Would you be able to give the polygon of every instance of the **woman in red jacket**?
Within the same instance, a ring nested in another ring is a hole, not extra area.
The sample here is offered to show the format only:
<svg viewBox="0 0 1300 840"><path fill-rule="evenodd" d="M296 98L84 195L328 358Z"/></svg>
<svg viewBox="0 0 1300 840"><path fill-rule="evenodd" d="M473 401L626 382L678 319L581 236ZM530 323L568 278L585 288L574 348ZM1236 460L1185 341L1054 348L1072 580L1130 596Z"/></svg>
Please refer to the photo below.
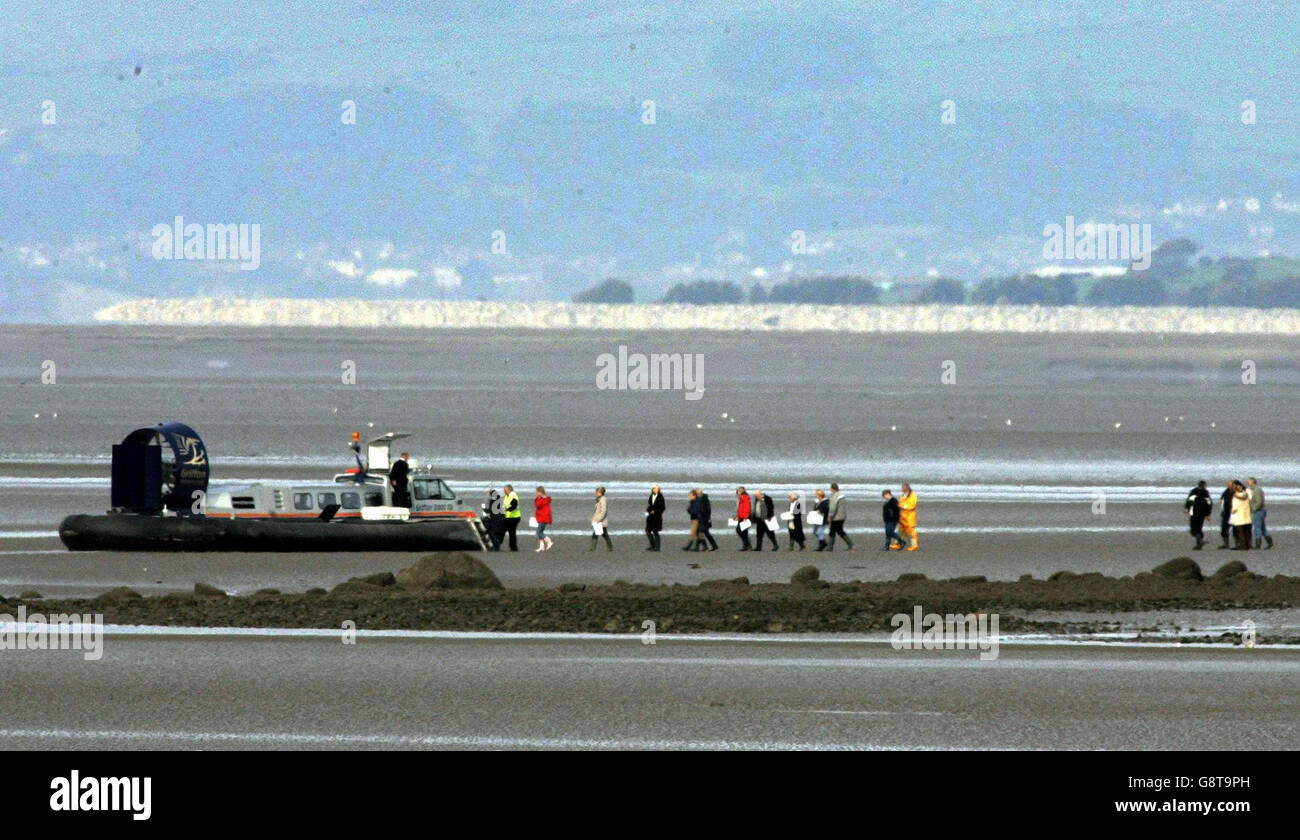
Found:
<svg viewBox="0 0 1300 840"><path fill-rule="evenodd" d="M736 525L735 532L741 538L742 544L741 551L751 551L750 541L748 531L750 524L749 520L752 512L751 498L742 485L737 490L738 504L736 516Z"/></svg>
<svg viewBox="0 0 1300 840"><path fill-rule="evenodd" d="M545 529L552 521L551 499L542 486L537 486L534 500L535 514L537 525L536 533L539 540L539 545L535 552L541 552L553 548L553 540L545 535Z"/></svg>

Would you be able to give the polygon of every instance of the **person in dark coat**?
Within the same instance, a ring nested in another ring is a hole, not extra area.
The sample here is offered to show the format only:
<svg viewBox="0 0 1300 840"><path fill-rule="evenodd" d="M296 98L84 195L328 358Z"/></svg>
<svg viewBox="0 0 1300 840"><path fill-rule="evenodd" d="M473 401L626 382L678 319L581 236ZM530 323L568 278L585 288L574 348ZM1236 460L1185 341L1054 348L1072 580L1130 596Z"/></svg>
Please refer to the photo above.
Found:
<svg viewBox="0 0 1300 840"><path fill-rule="evenodd" d="M510 551L518 551L517 530L522 518L522 513L519 496L514 490L512 485L506 484L503 489L503 527L508 538Z"/></svg>
<svg viewBox="0 0 1300 840"><path fill-rule="evenodd" d="M490 542L489 551L499 551L506 534L506 524L504 512L504 497L502 493L494 488L487 490L487 501L481 506L487 518L487 530Z"/></svg>
<svg viewBox="0 0 1300 840"><path fill-rule="evenodd" d="M1247 490L1250 500L1255 549L1261 548L1261 540L1265 543L1268 550L1274 547L1274 541L1266 528L1266 509L1264 491L1255 477L1249 477L1247 485Z"/></svg>
<svg viewBox="0 0 1300 840"><path fill-rule="evenodd" d="M1207 488L1207 482L1202 480L1189 493L1184 502L1184 510L1189 519L1189 530L1195 541L1194 550L1201 550L1205 541L1203 531L1203 524L1206 518L1212 514L1212 500Z"/></svg>
<svg viewBox="0 0 1300 840"><path fill-rule="evenodd" d="M660 532L662 531L663 519L666 503L658 485L654 485L651 489L646 508L646 520L645 531L649 542L648 551L660 551Z"/></svg>
<svg viewBox="0 0 1300 840"><path fill-rule="evenodd" d="M885 533L885 544L882 550L901 550L904 546L903 540L897 535L897 528L900 517L900 511L898 501L889 490L883 490L882 495L883 501L882 508L882 516Z"/></svg>
<svg viewBox="0 0 1300 840"><path fill-rule="evenodd" d="M757 538L755 550L762 552L764 537L770 538L774 552L779 549L775 532L769 527L768 522L774 515L774 502L762 491L756 491L754 496L750 519L754 525Z"/></svg>
<svg viewBox="0 0 1300 840"><path fill-rule="evenodd" d="M709 531L712 525L711 518L711 503L707 494L697 488L700 504L700 517L698 531L700 539L699 545L702 549L706 540L710 551L718 551L718 544Z"/></svg>
<svg viewBox="0 0 1300 840"><path fill-rule="evenodd" d="M702 506L698 489L693 488L688 493L688 499L687 510L690 521L690 528L687 544L681 548L685 551L699 551L699 529Z"/></svg>
<svg viewBox="0 0 1300 840"><path fill-rule="evenodd" d="M393 506L410 508L411 502L408 477L409 477L409 452L403 452L398 460L391 465L389 473L389 482L392 489Z"/></svg>
<svg viewBox="0 0 1300 840"><path fill-rule="evenodd" d="M1235 494L1234 480L1229 480L1225 489L1221 495L1221 525L1220 529L1222 544L1218 548L1222 550L1229 549L1229 536L1232 530L1229 520L1231 515L1232 501Z"/></svg>

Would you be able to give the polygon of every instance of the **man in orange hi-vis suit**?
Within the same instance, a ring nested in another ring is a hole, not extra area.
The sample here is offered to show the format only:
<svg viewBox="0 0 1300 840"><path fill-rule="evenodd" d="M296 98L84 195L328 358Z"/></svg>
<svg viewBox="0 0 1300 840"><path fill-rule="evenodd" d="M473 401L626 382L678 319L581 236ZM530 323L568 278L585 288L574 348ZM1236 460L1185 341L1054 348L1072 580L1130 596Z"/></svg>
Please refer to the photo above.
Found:
<svg viewBox="0 0 1300 840"><path fill-rule="evenodd" d="M907 546L906 551L917 551L919 546L917 532L917 497L908 484L902 483L902 493L898 501L900 513L899 530Z"/></svg>

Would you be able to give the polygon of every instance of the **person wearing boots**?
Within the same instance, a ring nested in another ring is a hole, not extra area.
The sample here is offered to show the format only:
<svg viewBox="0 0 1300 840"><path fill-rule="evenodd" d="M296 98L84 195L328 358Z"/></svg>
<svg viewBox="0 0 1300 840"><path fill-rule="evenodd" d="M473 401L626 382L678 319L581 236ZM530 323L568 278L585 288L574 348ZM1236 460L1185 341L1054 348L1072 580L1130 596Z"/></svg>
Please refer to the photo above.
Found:
<svg viewBox="0 0 1300 840"><path fill-rule="evenodd" d="M595 551L599 536L603 536L608 551L614 551L609 531L607 503L604 486L596 487L595 494L596 498L593 509L592 521L593 531L588 551Z"/></svg>
<svg viewBox="0 0 1300 840"><path fill-rule="evenodd" d="M826 536L830 526L829 515L829 501L824 490L818 488L815 492L816 501L814 509L821 517L821 523L814 527L814 534L818 541L817 551L825 551L828 545L826 540Z"/></svg>
<svg viewBox="0 0 1300 840"><path fill-rule="evenodd" d="M1232 509L1229 522L1233 529L1236 543L1232 550L1250 550L1252 541L1252 521L1250 501L1250 497L1246 490L1245 485L1238 481L1234 481L1233 488Z"/></svg>
<svg viewBox="0 0 1300 840"><path fill-rule="evenodd" d="M1207 487L1207 482L1202 480L1189 493L1184 504L1185 513L1189 518L1190 533L1195 541L1194 550L1201 550L1204 543L1203 524L1205 520L1212 513L1212 500Z"/></svg>
<svg viewBox="0 0 1300 840"><path fill-rule="evenodd" d="M1230 479L1220 497L1221 507L1220 517L1221 521L1220 532L1222 543L1217 549L1221 550L1230 549L1229 538L1232 528L1230 522L1234 492L1234 481Z"/></svg>
<svg viewBox="0 0 1300 840"><path fill-rule="evenodd" d="M546 527L553 523L552 502L551 498L543 486L537 486L534 502L535 513L534 517L537 523L536 534L539 542L536 552L546 551L553 547L553 540L545 534Z"/></svg>
<svg viewBox="0 0 1300 840"><path fill-rule="evenodd" d="M845 495L840 491L837 483L831 483L832 492L829 505L831 526L827 551L833 551L837 534L845 541L848 550L854 550L854 543L844 530L844 524L847 518L847 501Z"/></svg>
<svg viewBox="0 0 1300 840"><path fill-rule="evenodd" d="M481 506L487 518L487 530L490 542L489 551L499 551L505 538L506 530L503 496L501 492L492 487L487 492L487 501Z"/></svg>
<svg viewBox="0 0 1300 840"><path fill-rule="evenodd" d="M905 550L910 551L915 551L919 549L919 539L917 531L917 512L918 502L916 494L911 488L909 483L903 482L901 486L901 494L899 500L900 519L899 524L899 530L907 546Z"/></svg>
<svg viewBox="0 0 1300 840"><path fill-rule="evenodd" d="M1249 477L1247 490L1250 498L1254 544L1255 549L1261 549L1261 540L1266 541L1266 548L1271 549L1274 545L1274 541L1268 533L1266 526L1266 513L1264 492L1255 477Z"/></svg>
<svg viewBox="0 0 1300 840"><path fill-rule="evenodd" d="M762 551L765 536L771 539L773 551L779 550L775 531L769 527L768 522L775 514L773 500L762 491L756 491L753 502L753 509L751 515L751 520L754 524L757 536L756 550Z"/></svg>
<svg viewBox="0 0 1300 840"><path fill-rule="evenodd" d="M688 493L688 499L687 510L690 523L688 543L681 548L685 551L699 551L701 539L699 535L700 517L702 506L699 496L698 488L693 488Z"/></svg>
<svg viewBox="0 0 1300 840"><path fill-rule="evenodd" d="M900 550L904 548L904 542L897 532L897 528L900 518L900 513L898 500L893 495L891 490L885 489L882 493L882 516L885 534L885 543L882 550Z"/></svg>
<svg viewBox="0 0 1300 840"><path fill-rule="evenodd" d="M521 521L522 511L519 497L511 484L505 484L504 489L503 503L504 515L504 526L508 541L510 551L518 551L517 530Z"/></svg>
<svg viewBox="0 0 1300 840"><path fill-rule="evenodd" d="M711 552L719 549L716 541L711 535L711 503L706 492L696 488L696 493L700 501L700 517L698 530L700 539L699 544L702 550L706 540Z"/></svg>
<svg viewBox="0 0 1300 840"><path fill-rule="evenodd" d="M663 517L666 505L659 486L655 485L651 488L646 507L646 520L645 531L649 544L647 551L660 551L660 532L662 531Z"/></svg>
<svg viewBox="0 0 1300 840"><path fill-rule="evenodd" d="M803 500L800 494L792 491L789 495L790 504L787 514L789 521L788 529L789 537L789 545L787 550L793 550L797 544L799 551L805 550L805 536L803 528Z"/></svg>

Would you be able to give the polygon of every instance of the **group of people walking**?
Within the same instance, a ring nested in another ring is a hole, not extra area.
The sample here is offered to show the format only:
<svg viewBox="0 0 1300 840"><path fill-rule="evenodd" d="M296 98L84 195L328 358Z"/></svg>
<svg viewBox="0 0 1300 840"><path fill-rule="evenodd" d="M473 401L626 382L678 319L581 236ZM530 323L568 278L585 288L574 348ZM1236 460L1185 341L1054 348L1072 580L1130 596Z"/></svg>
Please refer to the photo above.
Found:
<svg viewBox="0 0 1300 840"><path fill-rule="evenodd" d="M836 482L828 490L816 489L811 507L806 509L804 493L788 492L788 508L778 514L773 496L758 489L751 494L743 485L736 489L736 508L728 523L740 540L740 551L762 551L768 541L774 551L780 548L777 535L783 529L788 535L787 550L805 550L807 541L804 524L812 525L818 551L833 551L838 537L849 551L856 546L844 527L848 517L848 500ZM904 482L898 498L889 489L882 491L883 550L918 550L916 493ZM510 551L518 551L517 531L522 515L519 496L508 483L499 491L491 488L482 507L491 552L508 545ZM708 494L696 486L688 492L686 510L690 523L689 538L682 551L716 551L720 547L711 532L713 525L713 506ZM649 551L660 551L667 503L658 484L650 488L645 507L645 532ZM609 512L604 486L596 487L591 519L591 541L587 551L595 551L602 537L608 551L614 550L608 526ZM545 533L553 518L550 495L539 485L533 502L534 514L529 524L535 528L538 541L537 553L551 549L555 541Z"/></svg>
<svg viewBox="0 0 1300 840"><path fill-rule="evenodd" d="M743 486L736 487L736 507L727 524L740 540L739 551L762 551L769 542L773 551L779 550L778 531L787 531L787 550L805 550L807 541L805 525L811 525L817 544L815 551L833 551L838 537L849 551L856 545L844 528L848 517L847 498L836 483L830 483L829 492L817 488L810 506L801 492L788 492L786 510L778 514L773 496L759 489L751 493ZM1265 492L1254 476L1245 483L1230 479L1220 495L1220 550L1272 549L1275 542L1267 530ZM882 491L883 550L919 550L916 494L905 481L898 496L888 489ZM501 490L489 489L483 508L490 551L518 550L517 532L522 516L521 502L512 485L506 483ZM691 525L684 551L716 551L720 547L713 535L713 506L708 494L696 486L688 492L686 510ZM1189 492L1183 505L1196 551L1205 545L1204 523L1213 515L1214 501L1204 479ZM661 551L667 502L658 484L650 488L645 507L645 532L649 551ZM538 553L552 549L555 541L545 533L553 521L551 498L543 486L538 486L533 501L534 512L529 524L536 530ZM602 537L607 550L613 551L605 487L596 487L591 519L591 541L587 551L595 551Z"/></svg>
<svg viewBox="0 0 1300 840"><path fill-rule="evenodd" d="M507 544L510 551L518 551L517 530L523 515L519 498L512 485L507 484L499 491L491 487L487 492L487 498L481 508L488 540L488 551L499 551ZM529 522L530 527L534 528L538 542L535 552L547 551L554 547L554 541L545 531L553 523L552 500L543 485L536 487L533 503L534 513ZM596 488L596 499L592 516L592 541L589 550L594 551L599 537L603 535L607 549L613 551L613 544L605 524L609 518L604 486Z"/></svg>
<svg viewBox="0 0 1300 840"><path fill-rule="evenodd" d="M849 551L855 548L854 542L845 529L848 513L847 498L836 483L831 483L829 491L816 489L811 507L806 506L804 494L796 491L788 493L786 510L777 515L776 503L770 494L758 489L751 494L743 485L736 489L737 502L734 516L727 521L739 538L741 551L762 551L769 540L773 551L780 548L776 533L784 529L788 536L787 550L805 550L807 542L804 524L811 525L817 544L816 551L833 551L838 537ZM890 490L882 491L882 518L886 538L881 550L919 550L916 522L917 497L908 484L903 483L901 498L895 498ZM711 534L712 512L707 493L695 487L689 493L688 512L691 522L690 538L682 550L691 551L717 550L718 546ZM647 532L651 540L651 550L658 550L658 531L662 526L661 521L655 522L655 533L651 534L651 521L647 520Z"/></svg>
<svg viewBox="0 0 1300 840"><path fill-rule="evenodd" d="M1247 550L1274 547L1274 541L1266 526L1266 508L1264 491L1255 477L1250 477L1246 484L1234 479L1229 481L1220 495L1220 535L1222 540L1219 550ZM1184 502L1183 508L1189 519L1189 530L1195 541L1194 550L1201 550L1206 541L1203 528L1204 523L1213 513L1213 501L1206 482L1202 480L1189 493Z"/></svg>

